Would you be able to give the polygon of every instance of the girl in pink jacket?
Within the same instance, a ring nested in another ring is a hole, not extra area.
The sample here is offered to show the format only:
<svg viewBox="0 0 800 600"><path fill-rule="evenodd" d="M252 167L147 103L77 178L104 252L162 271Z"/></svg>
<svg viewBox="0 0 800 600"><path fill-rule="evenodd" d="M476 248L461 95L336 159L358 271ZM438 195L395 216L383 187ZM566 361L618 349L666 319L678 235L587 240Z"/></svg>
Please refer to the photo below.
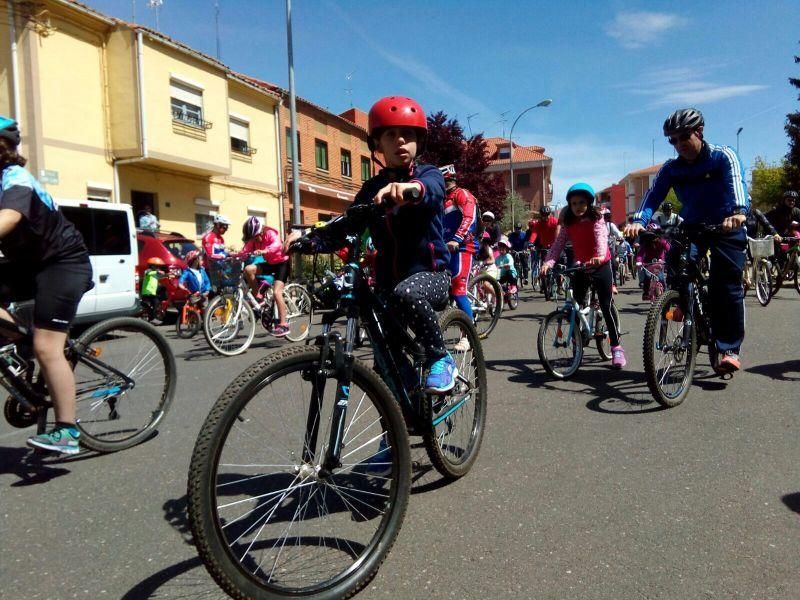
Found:
<svg viewBox="0 0 800 600"><path fill-rule="evenodd" d="M613 276L611 268L611 254L608 244L608 230L599 210L594 206L595 194L593 188L585 183L578 183L569 188L566 198L567 204L561 215L562 225L541 269L541 275L545 275L553 266L564 248L568 240L572 243L575 261L594 268L589 270L575 272L572 278L573 294L577 301L584 305L590 285L594 285L602 312L608 327L608 333L612 348L612 367L619 369L625 366L626 362L625 354L620 342L619 325L611 311Z"/></svg>

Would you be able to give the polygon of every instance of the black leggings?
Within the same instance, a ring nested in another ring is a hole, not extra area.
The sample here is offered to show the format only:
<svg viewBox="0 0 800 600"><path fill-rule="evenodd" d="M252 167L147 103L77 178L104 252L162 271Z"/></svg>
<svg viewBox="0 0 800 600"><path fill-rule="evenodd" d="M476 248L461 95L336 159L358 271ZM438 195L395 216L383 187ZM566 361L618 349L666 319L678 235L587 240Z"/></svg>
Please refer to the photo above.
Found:
<svg viewBox="0 0 800 600"><path fill-rule="evenodd" d="M437 360L447 354L435 307L441 308L445 306L449 298L450 276L448 272L420 272L406 278L395 286L389 300L391 308L396 311L398 318L413 331L418 341L425 349L429 362Z"/></svg>
<svg viewBox="0 0 800 600"><path fill-rule="evenodd" d="M587 293L593 280L599 304L608 327L609 336L612 346L620 346L619 331L619 323L615 320L611 310L613 277L610 260L595 270L575 273L572 280L573 295L581 304L585 304Z"/></svg>

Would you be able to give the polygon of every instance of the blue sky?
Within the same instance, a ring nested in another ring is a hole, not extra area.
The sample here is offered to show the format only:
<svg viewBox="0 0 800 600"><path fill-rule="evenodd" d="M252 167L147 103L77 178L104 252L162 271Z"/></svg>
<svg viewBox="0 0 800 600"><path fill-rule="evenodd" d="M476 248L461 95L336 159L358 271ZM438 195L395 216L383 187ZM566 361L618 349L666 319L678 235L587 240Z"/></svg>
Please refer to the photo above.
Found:
<svg viewBox="0 0 800 600"><path fill-rule="evenodd" d="M746 168L759 156L778 161L787 151L787 140L783 127L786 113L800 108L796 90L788 84L787 77L800 77L800 66L792 61L800 52L800 0L759 2L732 0L721 2L568 2L409 0L393 3L371 0L293 0L293 39L297 93L337 113L353 105L366 110L381 95L402 94L417 98L428 112L440 110L458 118L467 130L467 114L473 131L495 136L507 133L517 114L544 98L553 98L552 106L530 111L517 122L513 137L518 143L542 145L554 160L553 182L557 201L571 183L582 179L599 188L619 180L626 172L652 165L654 139L656 163L673 155L660 130L665 116L675 108L693 104L706 114L706 140L736 147L736 130L741 126L740 152ZM288 86L284 0L220 0L221 60L236 70ZM214 56L214 0L164 0L158 16L161 31ZM88 5L107 14L131 20L133 0L83 0ZM155 27L155 15L146 0L136 0L137 22Z"/></svg>

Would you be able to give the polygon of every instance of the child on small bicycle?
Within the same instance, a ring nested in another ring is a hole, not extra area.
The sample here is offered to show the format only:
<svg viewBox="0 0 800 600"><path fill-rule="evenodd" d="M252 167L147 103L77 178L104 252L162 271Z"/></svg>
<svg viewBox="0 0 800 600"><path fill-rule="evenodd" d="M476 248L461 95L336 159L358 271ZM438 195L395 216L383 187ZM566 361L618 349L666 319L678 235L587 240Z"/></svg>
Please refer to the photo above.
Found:
<svg viewBox="0 0 800 600"><path fill-rule="evenodd" d="M590 286L594 285L599 303L607 326L612 349L612 367L619 369L626 365L625 354L620 342L619 326L611 310L613 278L611 267L611 254L608 244L608 230L601 214L594 204L595 193L592 187L585 183L577 183L570 187L566 195L567 203L561 214L562 226L549 252L541 269L541 275L546 275L558 259L568 240L572 242L575 261L594 268L576 272L572 278L574 298L583 304Z"/></svg>
<svg viewBox="0 0 800 600"><path fill-rule="evenodd" d="M639 235L639 249L636 256L636 265L639 266L657 263L665 263L667 253L670 248L669 242L664 238L658 235L662 228L656 223L652 222L646 227L648 228ZM643 290L642 299L647 301L651 277L644 269L639 271L639 283ZM666 274L663 268L658 273L658 277L662 284L666 286Z"/></svg>
<svg viewBox="0 0 800 600"><path fill-rule="evenodd" d="M443 218L444 214L445 181L437 166L416 163L417 156L423 152L427 134L427 121L422 107L412 98L394 96L382 98L371 107L368 119L368 143L373 159L382 169L378 174L365 182L356 196L354 204L390 204L379 214L374 212L367 222L377 252L375 270L376 288L385 293L392 309L410 328L426 351L428 372L425 387L427 393L446 393L454 387L458 372L455 361L446 348L436 312L447 304L450 289L449 252L444 240ZM310 233L308 238L317 250L338 249L347 234L359 235L366 223L354 223L351 218L344 217ZM421 195L415 200L405 200L403 193L413 189ZM381 154L385 165L375 156Z"/></svg>
<svg viewBox="0 0 800 600"><path fill-rule="evenodd" d="M495 265L497 266L499 274L499 283L504 284L508 284L511 288L510 292L515 294L517 285L518 275L513 257L510 252L511 247L509 239L505 236L501 236L498 244L499 255L495 260Z"/></svg>
<svg viewBox="0 0 800 600"><path fill-rule="evenodd" d="M288 252L289 245L301 236L298 231L292 232L285 241L281 240L280 234L276 229L266 226L256 216L250 216L243 226L243 236L244 246L238 257L252 257L256 259L244 268L244 277L255 297L260 301L258 275L264 276L271 275L274 279L273 285L274 299L278 312L278 323L272 330L272 335L276 337L284 337L290 332L287 317L287 309L283 294L284 287L290 273L290 262Z"/></svg>
<svg viewBox="0 0 800 600"><path fill-rule="evenodd" d="M185 259L187 267L182 273L176 287L188 293L191 299L195 302L204 302L208 297L211 287L210 280L206 272L201 263L201 255L199 250L191 250L186 254Z"/></svg>
<svg viewBox="0 0 800 600"><path fill-rule="evenodd" d="M160 281L168 277L165 272L166 264L162 258L153 256L147 260L148 267L143 274L140 289L140 296L142 304L147 306L151 315L155 315L157 311L160 299L159 295L160 289Z"/></svg>

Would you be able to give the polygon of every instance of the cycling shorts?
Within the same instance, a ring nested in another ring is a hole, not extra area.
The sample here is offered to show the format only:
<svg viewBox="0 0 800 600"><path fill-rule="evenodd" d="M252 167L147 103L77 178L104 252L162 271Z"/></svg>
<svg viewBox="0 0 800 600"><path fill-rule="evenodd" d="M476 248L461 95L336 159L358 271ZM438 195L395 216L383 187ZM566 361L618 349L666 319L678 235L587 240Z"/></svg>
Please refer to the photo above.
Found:
<svg viewBox="0 0 800 600"><path fill-rule="evenodd" d="M463 296L467 294L467 283L472 267L472 255L467 252L460 252L451 252L449 269L451 276L451 293L455 296Z"/></svg>
<svg viewBox="0 0 800 600"><path fill-rule="evenodd" d="M12 265L3 271L5 299L12 301L34 300L33 323L36 328L67 332L74 319L81 299L85 293L93 287L91 262L87 261L77 263L52 263L32 272L29 268L24 268L20 265Z"/></svg>
<svg viewBox="0 0 800 600"><path fill-rule="evenodd" d="M275 264L271 264L264 262L258 264L258 275L265 276L269 275L273 276L276 281L280 281L285 283L288 279L290 272L290 260L283 261L285 262Z"/></svg>

